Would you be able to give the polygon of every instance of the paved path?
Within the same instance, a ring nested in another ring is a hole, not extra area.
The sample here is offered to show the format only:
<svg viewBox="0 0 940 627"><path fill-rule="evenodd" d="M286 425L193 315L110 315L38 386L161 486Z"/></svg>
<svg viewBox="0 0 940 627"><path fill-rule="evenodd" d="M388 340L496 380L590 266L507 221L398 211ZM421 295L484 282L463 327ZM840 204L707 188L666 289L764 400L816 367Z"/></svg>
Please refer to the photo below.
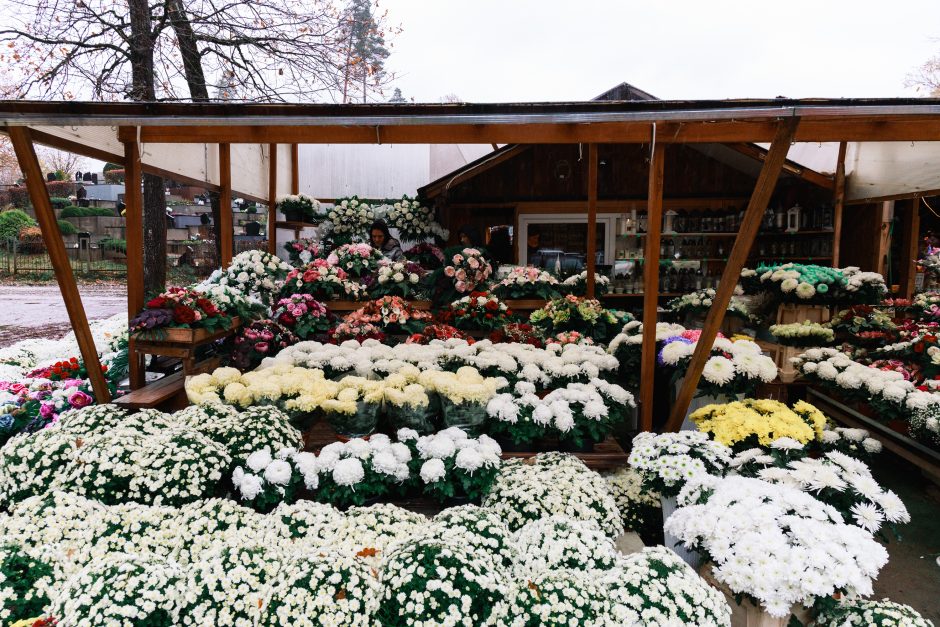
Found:
<svg viewBox="0 0 940 627"><path fill-rule="evenodd" d="M42 337L57 339L72 329L58 286L54 283L49 285L28 286L16 285L0 285L0 347L8 346L22 339ZM126 288L119 285L107 284L103 285L80 285L79 289L87 316L89 320L106 318L126 310Z"/></svg>

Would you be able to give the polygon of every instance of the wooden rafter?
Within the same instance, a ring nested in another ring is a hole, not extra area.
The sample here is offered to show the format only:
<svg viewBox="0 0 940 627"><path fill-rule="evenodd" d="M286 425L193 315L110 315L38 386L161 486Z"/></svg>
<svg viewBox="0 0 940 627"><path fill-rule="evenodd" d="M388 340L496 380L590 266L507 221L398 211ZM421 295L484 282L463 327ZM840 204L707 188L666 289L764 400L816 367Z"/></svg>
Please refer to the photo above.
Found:
<svg viewBox="0 0 940 627"><path fill-rule="evenodd" d="M276 254L277 248L276 212L277 192L277 155L278 145L273 143L269 145L269 172L268 199L267 203L268 207L268 252L271 254Z"/></svg>
<svg viewBox="0 0 940 627"><path fill-rule="evenodd" d="M653 149L650 162L647 208L647 227L644 257L644 274L643 333L641 354L640 417L640 428L644 431L652 431L654 381L656 362L656 330L659 284L659 248L661 239L662 219L665 146L657 143Z"/></svg>
<svg viewBox="0 0 940 627"><path fill-rule="evenodd" d="M300 190L299 175L299 143L291 143L291 194L298 195Z"/></svg>
<svg viewBox="0 0 940 627"><path fill-rule="evenodd" d="M694 395L712 346L725 315L739 277L761 223L764 212L773 192L791 143L796 133L799 122L799 118L791 118L780 122L766 159L759 175L736 239L726 264L712 304L709 310L701 333L665 430L678 431Z"/></svg>
<svg viewBox="0 0 940 627"><path fill-rule="evenodd" d="M42 172L27 128L10 128L10 136L20 168L25 177L29 194L39 223L46 248L52 262L54 271L73 330L98 403L109 403L111 396L101 366L80 295L75 280L70 261L61 236Z"/></svg>
<svg viewBox="0 0 940 627"><path fill-rule="evenodd" d="M219 198L220 210L221 265L224 269L230 265L233 254L233 226L232 203L231 174L231 148L229 144L223 143L218 145L219 155L219 176L221 189Z"/></svg>
<svg viewBox="0 0 940 627"><path fill-rule="evenodd" d="M125 194L124 198L125 208L125 231L127 271L127 300L129 321L144 308L143 228L143 211L142 182L139 147L135 139L125 143ZM142 357L133 350L133 337L129 341L129 384L132 391L145 386L145 364Z"/></svg>
<svg viewBox="0 0 940 627"><path fill-rule="evenodd" d="M843 212L845 201L845 160L847 148L847 142L842 141L839 146L833 193L834 202L833 217L833 230L832 263L834 267L839 267L840 255Z"/></svg>

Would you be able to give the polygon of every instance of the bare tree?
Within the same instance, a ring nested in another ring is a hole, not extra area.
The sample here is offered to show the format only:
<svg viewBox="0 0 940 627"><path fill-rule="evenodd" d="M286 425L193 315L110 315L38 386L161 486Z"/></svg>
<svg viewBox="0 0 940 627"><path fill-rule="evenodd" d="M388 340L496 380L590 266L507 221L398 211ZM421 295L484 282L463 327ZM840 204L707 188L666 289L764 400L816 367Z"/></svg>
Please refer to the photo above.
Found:
<svg viewBox="0 0 940 627"><path fill-rule="evenodd" d="M0 185L7 186L11 185L17 181L22 175L16 156L11 143L7 136L3 135L0 138Z"/></svg>
<svg viewBox="0 0 940 627"><path fill-rule="evenodd" d="M68 178L72 178L76 172L84 169L86 161L84 157L68 152L51 148L42 148L37 150L37 156L44 172L62 172Z"/></svg>
<svg viewBox="0 0 940 627"><path fill-rule="evenodd" d="M918 91L922 91L927 92L927 95L934 97L940 97L940 55L935 55L914 71L908 74L905 81L905 86L914 88Z"/></svg>

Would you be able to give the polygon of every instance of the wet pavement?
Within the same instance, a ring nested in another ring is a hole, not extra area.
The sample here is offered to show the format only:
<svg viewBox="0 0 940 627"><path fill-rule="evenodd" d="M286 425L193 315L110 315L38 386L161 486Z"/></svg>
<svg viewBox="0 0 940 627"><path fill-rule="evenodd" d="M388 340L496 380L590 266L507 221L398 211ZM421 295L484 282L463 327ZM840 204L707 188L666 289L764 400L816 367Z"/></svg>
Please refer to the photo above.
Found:
<svg viewBox="0 0 940 627"><path fill-rule="evenodd" d="M58 339L72 329L58 285L53 283L48 285L25 286L21 285L0 285L0 349L23 339L40 338ZM78 286L88 320L102 319L127 310L126 288L118 284L87 284Z"/></svg>

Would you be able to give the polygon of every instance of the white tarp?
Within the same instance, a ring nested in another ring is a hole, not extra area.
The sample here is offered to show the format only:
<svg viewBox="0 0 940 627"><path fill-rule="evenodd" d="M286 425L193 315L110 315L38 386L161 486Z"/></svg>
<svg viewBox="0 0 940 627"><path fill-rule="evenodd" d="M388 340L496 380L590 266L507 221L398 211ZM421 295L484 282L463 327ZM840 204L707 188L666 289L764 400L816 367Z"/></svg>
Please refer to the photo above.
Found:
<svg viewBox="0 0 940 627"><path fill-rule="evenodd" d="M862 199L886 197L940 189L940 142L862 142L848 145L846 161L846 201Z"/></svg>

